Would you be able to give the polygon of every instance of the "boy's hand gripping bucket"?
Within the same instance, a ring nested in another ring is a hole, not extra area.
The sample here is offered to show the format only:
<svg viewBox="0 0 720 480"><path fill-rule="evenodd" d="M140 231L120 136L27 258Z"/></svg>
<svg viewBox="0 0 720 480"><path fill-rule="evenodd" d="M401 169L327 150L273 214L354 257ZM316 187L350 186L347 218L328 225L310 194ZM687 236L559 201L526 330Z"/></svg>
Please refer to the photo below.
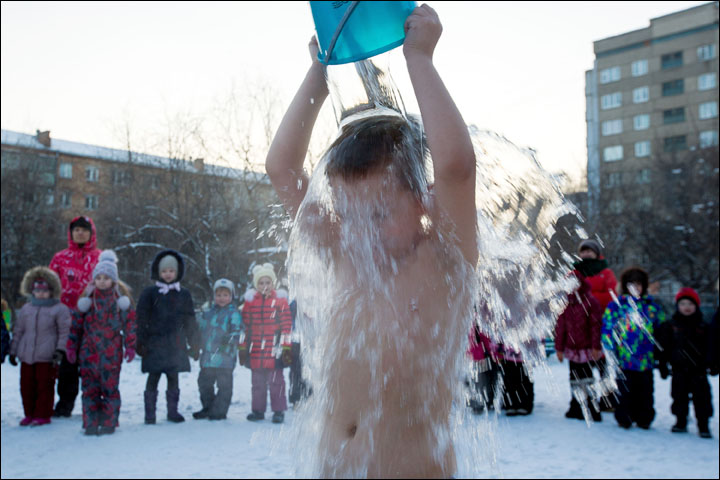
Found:
<svg viewBox="0 0 720 480"><path fill-rule="evenodd" d="M316 29L319 46L319 60L326 65L344 64L365 59L390 50L402 44L405 38L404 25L406 19L416 7L416 1L309 1Z"/></svg>

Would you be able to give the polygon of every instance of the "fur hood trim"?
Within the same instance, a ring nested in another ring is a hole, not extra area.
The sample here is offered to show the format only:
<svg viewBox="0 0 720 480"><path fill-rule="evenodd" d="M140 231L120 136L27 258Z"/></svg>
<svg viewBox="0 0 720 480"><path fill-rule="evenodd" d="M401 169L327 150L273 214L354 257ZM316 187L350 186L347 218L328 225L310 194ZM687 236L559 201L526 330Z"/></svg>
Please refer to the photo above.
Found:
<svg viewBox="0 0 720 480"><path fill-rule="evenodd" d="M62 292L61 282L57 274L52 270L44 266L36 266L26 272L21 282L20 293L25 296L32 296L32 285L35 279L39 277L44 279L49 284L52 289L52 298L56 299L60 299Z"/></svg>

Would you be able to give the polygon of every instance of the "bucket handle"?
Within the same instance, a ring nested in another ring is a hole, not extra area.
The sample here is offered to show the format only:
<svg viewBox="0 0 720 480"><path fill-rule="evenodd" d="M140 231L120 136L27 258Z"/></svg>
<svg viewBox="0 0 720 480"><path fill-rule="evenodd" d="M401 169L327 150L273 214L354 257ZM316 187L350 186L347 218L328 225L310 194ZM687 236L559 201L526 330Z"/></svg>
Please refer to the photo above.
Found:
<svg viewBox="0 0 720 480"><path fill-rule="evenodd" d="M358 0L352 2L351 1L338 25L329 45L324 61L325 64L328 64L338 38L347 21L354 10L357 6L359 2Z"/></svg>

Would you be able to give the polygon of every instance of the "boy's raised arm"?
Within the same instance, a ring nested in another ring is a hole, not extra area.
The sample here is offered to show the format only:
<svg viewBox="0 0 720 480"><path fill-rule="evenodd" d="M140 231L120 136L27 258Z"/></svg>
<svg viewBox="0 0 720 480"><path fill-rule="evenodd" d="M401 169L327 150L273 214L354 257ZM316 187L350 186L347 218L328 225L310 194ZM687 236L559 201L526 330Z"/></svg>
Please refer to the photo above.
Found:
<svg viewBox="0 0 720 480"><path fill-rule="evenodd" d="M433 51L442 32L442 26L435 11L427 5L422 5L414 10L405 23L406 36L403 48L409 74L418 102L429 147L433 161L435 181L434 191L436 200L455 225L459 246L467 261L474 265L477 260L475 189L476 160L472 143L465 122L441 79L432 62Z"/></svg>
<svg viewBox="0 0 720 480"><path fill-rule="evenodd" d="M318 45L313 36L309 46L313 62L304 80L286 112L270 147L266 161L266 169L275 190L291 217L294 218L306 192L308 179L303 167L313 128L320 110L328 94L323 65L317 59Z"/></svg>

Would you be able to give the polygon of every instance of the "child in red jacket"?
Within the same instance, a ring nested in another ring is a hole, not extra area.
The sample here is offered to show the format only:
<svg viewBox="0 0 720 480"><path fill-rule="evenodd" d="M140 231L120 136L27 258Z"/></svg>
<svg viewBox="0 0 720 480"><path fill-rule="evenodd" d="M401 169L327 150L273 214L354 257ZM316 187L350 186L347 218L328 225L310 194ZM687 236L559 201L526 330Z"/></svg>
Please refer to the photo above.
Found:
<svg viewBox="0 0 720 480"><path fill-rule="evenodd" d="M287 406L283 368L291 364L291 341L290 337L292 321L286 292L275 290L276 277L272 264L267 263L253 267L253 283L256 289L247 291L242 311L242 317L246 327L246 333L239 350L239 361L241 365L248 366L252 371L252 412L246 417L250 421L263 420L267 406L267 393L269 388L274 423L282 423Z"/></svg>
<svg viewBox="0 0 720 480"><path fill-rule="evenodd" d="M601 422L602 418L593 398L592 387L594 381L592 364L601 357L601 334L603 310L595 297L591 294L590 285L580 273L574 272L580 283L576 290L568 295L568 306L558 318L555 331L555 344L558 358L561 363L566 357L570 365L570 382L572 397L569 410L564 414L568 418L584 419L583 410L580 403L586 404L594 421Z"/></svg>

